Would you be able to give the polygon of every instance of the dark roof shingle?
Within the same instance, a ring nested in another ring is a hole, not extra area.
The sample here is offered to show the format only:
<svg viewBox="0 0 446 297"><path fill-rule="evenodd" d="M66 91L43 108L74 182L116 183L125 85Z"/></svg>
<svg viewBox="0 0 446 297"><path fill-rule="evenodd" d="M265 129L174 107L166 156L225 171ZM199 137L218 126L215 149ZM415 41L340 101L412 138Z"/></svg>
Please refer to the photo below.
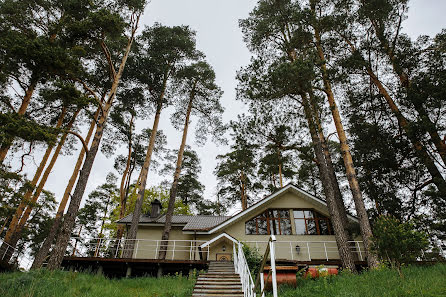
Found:
<svg viewBox="0 0 446 297"><path fill-rule="evenodd" d="M227 216L222 216L200 215L196 215L192 216L186 215L174 215L172 218L172 224L185 224L183 231L206 230L211 228L225 221L231 217ZM139 223L142 224L146 223L163 224L165 223L165 214L157 218L153 218L147 215L141 215L140 218ZM130 224L133 217L133 213L116 222L123 224Z"/></svg>

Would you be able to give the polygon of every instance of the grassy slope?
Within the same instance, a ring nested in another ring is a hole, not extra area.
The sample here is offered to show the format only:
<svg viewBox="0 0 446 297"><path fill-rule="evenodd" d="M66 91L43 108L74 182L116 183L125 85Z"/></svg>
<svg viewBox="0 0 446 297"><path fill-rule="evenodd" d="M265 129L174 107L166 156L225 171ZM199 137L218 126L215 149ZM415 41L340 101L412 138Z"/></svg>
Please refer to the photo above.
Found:
<svg viewBox="0 0 446 297"><path fill-rule="evenodd" d="M64 296L89 296L106 297L111 296L115 297L146 296L157 296L161 297L168 296L182 297L191 296L195 280L180 276L176 277L165 277L161 279L151 278L119 279L110 279L100 276L81 273L57 271L53 272L43 270L26 273L8 273L0 274L0 297L16 297L31 296L35 297Z"/></svg>
<svg viewBox="0 0 446 297"><path fill-rule="evenodd" d="M278 296L285 297L291 296L296 297L302 296L309 297L315 296L320 297L326 296L373 297L390 296L388 297L424 296L435 297L446 296L446 265L439 265L428 267L408 267L403 269L404 278L400 278L398 274L395 270L385 269L374 271L365 272L360 275L342 274L336 277L324 278L317 280L301 280L297 289L281 287Z"/></svg>

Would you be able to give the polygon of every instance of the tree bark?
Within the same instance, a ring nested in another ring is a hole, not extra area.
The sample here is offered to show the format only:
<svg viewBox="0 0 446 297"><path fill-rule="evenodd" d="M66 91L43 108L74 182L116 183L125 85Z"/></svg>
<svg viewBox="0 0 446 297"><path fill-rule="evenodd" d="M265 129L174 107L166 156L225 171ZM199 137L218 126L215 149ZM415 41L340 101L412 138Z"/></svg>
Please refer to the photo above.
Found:
<svg viewBox="0 0 446 297"><path fill-rule="evenodd" d="M126 183L130 168L131 164L132 150L132 129L134 117L133 114L130 121L129 129L128 148L128 155L126 163L126 167L124 171L121 179L120 190L120 212L119 219L122 219L124 217L126 208L127 192ZM120 224L117 229L117 240L121 239L124 231L124 226Z"/></svg>
<svg viewBox="0 0 446 297"><path fill-rule="evenodd" d="M373 234L364 202L357 178L347 139L340 115L334 96L328 74L325 57L321 42L321 39L317 25L313 26L316 48L321 63L320 67L325 91L339 139L346 172L356 209L360 224L361 233L366 253L368 265L371 268L376 268L378 265L378 258L370 251L371 238ZM315 5L314 1L311 1L311 9L314 16L316 19Z"/></svg>
<svg viewBox="0 0 446 297"><path fill-rule="evenodd" d="M72 231L74 227L76 218L80 205L96 155L98 151L100 142L103 135L103 130L115 97L118 86L133 42L139 20L139 15L138 15L133 26L131 36L128 41L118 72L114 77L112 85L105 106L102 110L103 112L98 122L95 134L92 143L88 152L87 152L85 161L79 176L79 179L71 200L60 232L48 263L48 269L53 270L59 268L62 262L70 237Z"/></svg>
<svg viewBox="0 0 446 297"><path fill-rule="evenodd" d="M390 61L393 70L399 78L401 85L405 88L408 93L407 94L409 97L411 85L411 80L408 73L406 73L402 67L398 64L398 60L394 52L394 46L391 45L384 34L383 30L374 20L370 19L371 23L375 30L375 33L378 39L383 52L387 55ZM414 101L416 102L412 102L415 109L419 115L421 119L425 124L422 127L423 130L429 134L434 145L445 166L446 164L446 143L441 138L436 127L435 123L432 122L427 113L422 103ZM397 35L394 40L397 41Z"/></svg>
<svg viewBox="0 0 446 297"><path fill-rule="evenodd" d="M306 94L302 94L302 101L306 118L308 123L317 160L321 179L333 227L341 261L344 268L354 272L356 271L353 257L348 242L348 235L346 231L344 223L339 211L339 208L335 200L335 192L330 176L320 140L316 127L309 102Z"/></svg>
<svg viewBox="0 0 446 297"><path fill-rule="evenodd" d="M68 135L68 133L64 133L59 142L47 167L31 200L28 204L24 212L12 237L11 246L15 247L17 243L21 236L21 234L26 223L27 222L32 210L38 199L53 168L55 164ZM70 121L67 125L66 129L69 131L72 127L80 110L77 110Z"/></svg>
<svg viewBox="0 0 446 297"><path fill-rule="evenodd" d="M82 145L81 151L79 155L72 174L70 178L62 199L60 203L56 214L55 219L47 236L45 240L37 253L35 257L31 269L37 269L41 267L47 256L58 231L59 231L59 227L62 221L62 217L66 207L71 191L78 176L80 168L82 165L86 151ZM85 140L87 144L89 143L94 130L95 125L99 115L100 109L98 108L91 123L87 134Z"/></svg>
<svg viewBox="0 0 446 297"><path fill-rule="evenodd" d="M21 217L26 207L30 202L34 189L37 184L44 169L54 146L52 144L48 146L31 182L30 183L31 189L27 190L14 215L9 226L5 235L4 241L10 245L15 247L14 240L14 235L16 231ZM58 119L56 126L56 128L60 128L63 124L63 120L66 114L66 108L64 107ZM0 252L7 248L2 245L0 248Z"/></svg>
<svg viewBox="0 0 446 297"><path fill-rule="evenodd" d="M141 170L140 177L140 182L138 186L138 194L133 214L131 226L127 234L122 258L131 258L133 254L138 227L145 190L149 168L154 147L162 108L162 103L166 86L167 86L167 78L165 78L163 86L163 90L158 101L157 108L155 116L150 139L144 163Z"/></svg>
<svg viewBox="0 0 446 297"><path fill-rule="evenodd" d="M241 171L240 176L241 195L242 203L242 210L243 210L247 209L247 205L246 188L246 182L245 175L243 171Z"/></svg>
<svg viewBox="0 0 446 297"><path fill-rule="evenodd" d="M282 171L282 164L280 150L277 151L279 163L278 168L279 178L280 188L283 188L283 184Z"/></svg>
<svg viewBox="0 0 446 297"><path fill-rule="evenodd" d="M24 115L31 100L31 98L34 92L36 87L39 80L38 78L32 78L29 86L25 93L25 95L22 101L22 103L17 112L18 115ZM7 139L6 143L3 144L0 149L0 164L2 164L4 160L5 159L11 145L14 140L12 137L11 139Z"/></svg>
<svg viewBox="0 0 446 297"><path fill-rule="evenodd" d="M425 147L417 137L411 130L409 120L405 118L392 98L376 75L370 67L366 66L367 72L373 83L378 89L380 93L385 99L389 107L396 117L400 127L402 128L412 144L418 157L426 167L432 178L433 183L434 183L442 195L446 197L446 182L441 173L430 156L427 149Z"/></svg>
<svg viewBox="0 0 446 297"><path fill-rule="evenodd" d="M315 102L314 94L310 90L309 94L310 102L314 116L315 125L317 129L320 141L325 158L327 168L335 195L334 194L335 201L338 207L340 215L344 225L347 229L349 236L351 235L349 228L350 224L347 215L346 209L342 195L337 178L335 173L334 166L332 160L330 151L324 134L320 118L318 109Z"/></svg>
<svg viewBox="0 0 446 297"><path fill-rule="evenodd" d="M170 192L169 200L165 223L163 232L162 237L161 245L158 258L164 260L166 256L168 244L169 237L172 225L172 220L176 198L177 193L177 189L180 176L183 158L184 151L186 144L187 136L192 108L195 94L195 83L190 95L189 102L187 107L186 116L183 132L181 144L178 152L176 168L174 173L174 177Z"/></svg>

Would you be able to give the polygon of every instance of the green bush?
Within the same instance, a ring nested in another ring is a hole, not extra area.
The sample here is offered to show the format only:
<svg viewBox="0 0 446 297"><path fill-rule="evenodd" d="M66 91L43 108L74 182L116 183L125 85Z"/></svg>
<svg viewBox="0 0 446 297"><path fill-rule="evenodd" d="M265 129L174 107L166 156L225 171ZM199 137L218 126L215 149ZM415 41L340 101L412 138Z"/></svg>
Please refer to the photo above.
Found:
<svg viewBox="0 0 446 297"><path fill-rule="evenodd" d="M262 257L259 253L257 248L252 248L245 244L243 244L243 251L249 268L253 277L254 282L256 277L259 271L262 259Z"/></svg>
<svg viewBox="0 0 446 297"><path fill-rule="evenodd" d="M393 216L382 215L374 222L374 234L371 247L372 251L378 255L383 261L387 262L401 273L401 265L408 263L415 260L420 257L429 244L427 236L424 232L417 231L411 222L401 222Z"/></svg>

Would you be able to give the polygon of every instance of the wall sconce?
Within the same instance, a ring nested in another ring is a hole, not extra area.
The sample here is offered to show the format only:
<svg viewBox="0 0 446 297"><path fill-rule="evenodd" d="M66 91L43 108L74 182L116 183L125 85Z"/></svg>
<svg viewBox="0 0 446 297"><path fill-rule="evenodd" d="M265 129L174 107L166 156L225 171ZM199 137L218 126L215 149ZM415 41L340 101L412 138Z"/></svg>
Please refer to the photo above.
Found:
<svg viewBox="0 0 446 297"><path fill-rule="evenodd" d="M296 245L295 249L297 254L300 254L301 249L299 245Z"/></svg>
<svg viewBox="0 0 446 297"><path fill-rule="evenodd" d="M224 244L222 247L222 251L225 252L226 250L226 246Z"/></svg>

